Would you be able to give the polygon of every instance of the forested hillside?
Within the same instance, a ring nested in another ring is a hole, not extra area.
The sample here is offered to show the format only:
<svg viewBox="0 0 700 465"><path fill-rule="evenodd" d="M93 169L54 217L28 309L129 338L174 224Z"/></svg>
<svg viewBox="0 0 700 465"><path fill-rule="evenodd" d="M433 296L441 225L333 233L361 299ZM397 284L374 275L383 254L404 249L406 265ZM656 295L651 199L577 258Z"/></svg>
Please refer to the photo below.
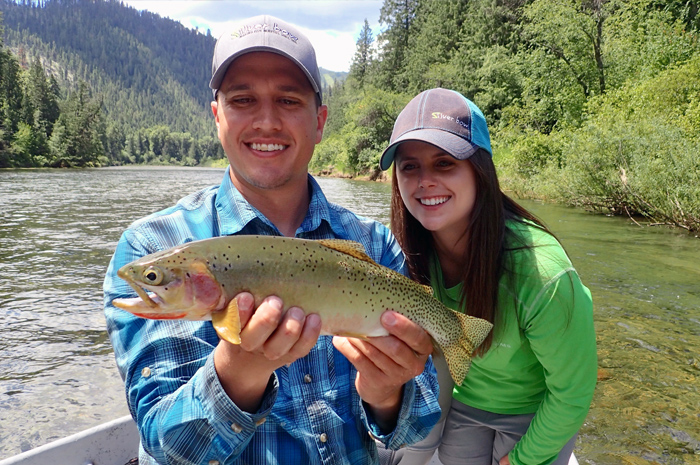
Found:
<svg viewBox="0 0 700 465"><path fill-rule="evenodd" d="M0 5L4 30L4 63L12 69L4 74L6 124L0 149L0 166L88 166L130 163L168 163L193 165L224 156L216 137L210 108L211 94L208 84L211 73L211 57L215 42L209 31L194 31L172 20L147 12L140 12L115 0L67 0L15 1L1 0ZM71 107L70 99L92 104L93 109L86 109L82 122L69 117L70 112L63 112L64 120L58 122L59 132L54 135L53 130L61 107ZM29 105L30 95L42 95L43 88L52 89L48 96L56 108L50 113L40 111L43 104ZM333 85L343 74L323 71L325 86ZM81 127L87 127L90 134L79 141Z"/></svg>
<svg viewBox="0 0 700 465"><path fill-rule="evenodd" d="M332 92L327 129L313 161L316 171L379 176L378 159L390 136L394 120L405 103L422 90L437 86L458 90L483 109L491 128L497 166L505 187L521 195L550 199L607 213L645 216L650 221L677 225L692 230L700 230L700 46L698 39L698 1L676 0L384 0L380 15L382 32L375 38L367 22L357 41L357 51L347 80Z"/></svg>
<svg viewBox="0 0 700 465"><path fill-rule="evenodd" d="M0 166L88 166L128 163L174 163L194 165L204 160L223 156L212 124L209 105L211 95L207 87L215 38L186 28L178 23L147 12L139 12L116 1L52 0L14 2L3 0L0 4L4 37L3 62L13 70L2 75L5 94L3 140L0 150ZM29 68L48 82L59 108L71 106L73 100L94 105L89 129L92 149L85 153L78 153L85 144L74 140L82 123L74 121L69 112L61 112L65 121L58 121L59 133L54 134L55 117L42 113L36 105L29 105L29 95L36 92L32 89L43 84L27 78ZM12 104L15 93L20 104ZM14 73L20 78L15 83Z"/></svg>

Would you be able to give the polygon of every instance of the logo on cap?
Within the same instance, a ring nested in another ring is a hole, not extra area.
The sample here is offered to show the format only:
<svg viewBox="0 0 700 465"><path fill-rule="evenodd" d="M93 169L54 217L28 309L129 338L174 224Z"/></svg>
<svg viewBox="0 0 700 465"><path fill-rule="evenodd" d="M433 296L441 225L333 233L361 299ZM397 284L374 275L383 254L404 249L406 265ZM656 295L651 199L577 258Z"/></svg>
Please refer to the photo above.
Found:
<svg viewBox="0 0 700 465"><path fill-rule="evenodd" d="M455 118L449 115L447 115L441 112L432 112L431 117L432 115L432 119L447 119L447 120L455 122L460 125L464 128L468 130L470 129L467 123L464 122L458 118Z"/></svg>
<svg viewBox="0 0 700 465"><path fill-rule="evenodd" d="M264 32L271 32L291 40L293 43L297 43L298 37L286 30L279 27L277 23L275 23L271 26L266 23L260 23L252 25L245 25L238 30L231 33L232 38L241 38L250 34Z"/></svg>

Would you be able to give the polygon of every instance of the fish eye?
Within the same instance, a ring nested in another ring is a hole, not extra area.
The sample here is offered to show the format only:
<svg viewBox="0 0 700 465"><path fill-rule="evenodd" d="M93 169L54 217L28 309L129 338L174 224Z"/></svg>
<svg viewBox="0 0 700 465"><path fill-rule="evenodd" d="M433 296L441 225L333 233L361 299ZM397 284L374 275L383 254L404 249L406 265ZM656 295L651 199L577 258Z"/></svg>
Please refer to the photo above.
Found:
<svg viewBox="0 0 700 465"><path fill-rule="evenodd" d="M163 280L163 274L161 270L157 268L153 267L148 267L143 273L143 278L146 283L152 285L159 285Z"/></svg>

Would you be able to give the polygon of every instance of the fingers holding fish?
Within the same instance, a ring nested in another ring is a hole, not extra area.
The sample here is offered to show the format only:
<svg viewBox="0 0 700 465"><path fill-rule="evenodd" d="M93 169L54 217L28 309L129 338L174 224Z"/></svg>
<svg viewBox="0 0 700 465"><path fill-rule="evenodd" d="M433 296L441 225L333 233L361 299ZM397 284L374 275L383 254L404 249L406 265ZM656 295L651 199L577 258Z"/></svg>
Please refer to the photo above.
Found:
<svg viewBox="0 0 700 465"><path fill-rule="evenodd" d="M422 360L424 365L427 357L433 350L432 340L426 331L420 326L401 314L393 311L385 311L381 317L381 323L389 332L411 348L414 352L415 356Z"/></svg>
<svg viewBox="0 0 700 465"><path fill-rule="evenodd" d="M363 340L354 338L334 337L333 341L334 345L355 367L358 372L355 382L356 389L362 399L368 406L377 422L383 430L392 430L394 425L386 422L395 420L397 411L400 405L403 386L413 375L402 367L396 364L388 354L384 352L395 353L401 344L415 358L412 351L394 336L385 336Z"/></svg>
<svg viewBox="0 0 700 465"><path fill-rule="evenodd" d="M284 314L283 303L279 297L273 296L267 296L254 311L241 331L241 346L244 351L251 352L261 350L268 339L276 330Z"/></svg>
<svg viewBox="0 0 700 465"><path fill-rule="evenodd" d="M255 298L251 293L247 292L242 292L237 295L233 298L236 300L239 314L240 324L241 328L244 328L253 312L255 311Z"/></svg>
<svg viewBox="0 0 700 465"><path fill-rule="evenodd" d="M290 363L306 355L314 346L319 336L321 326L320 317L315 314L305 315L304 311L297 307L292 307L285 314L282 320L275 331L268 339L263 346L263 352L268 359L273 360L283 360Z"/></svg>
<svg viewBox="0 0 700 465"><path fill-rule="evenodd" d="M381 402L391 390L399 388L408 381L422 372L428 356L417 357L414 351L402 341L394 336L384 336L365 339L347 338L338 337L334 338L334 345L356 368L360 374L356 386L361 397L368 403Z"/></svg>

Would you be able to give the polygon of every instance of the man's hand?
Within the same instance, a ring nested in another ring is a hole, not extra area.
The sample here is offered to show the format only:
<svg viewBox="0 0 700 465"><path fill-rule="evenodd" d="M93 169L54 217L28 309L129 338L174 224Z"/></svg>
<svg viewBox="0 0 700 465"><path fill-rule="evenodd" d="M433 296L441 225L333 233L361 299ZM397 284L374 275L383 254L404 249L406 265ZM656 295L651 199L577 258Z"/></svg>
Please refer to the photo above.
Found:
<svg viewBox="0 0 700 465"><path fill-rule="evenodd" d="M274 296L267 297L256 310L253 296L249 293L242 293L236 296L241 324L241 345L235 345L221 339L215 352L214 359L217 374L227 394L243 411L254 412L258 409L270 377L274 370L307 355L316 343L320 333L321 323L320 318L317 314L305 315L301 308L293 307L284 312L282 300Z"/></svg>
<svg viewBox="0 0 700 465"><path fill-rule="evenodd" d="M421 327L402 315L392 311L386 311L381 318L382 325L390 332L389 336L371 338L364 340L354 338L334 337L333 344L354 365L358 372L355 384L359 395L368 406L379 426L385 431L394 430L402 400L403 385L423 372L428 356L433 350L431 339Z"/></svg>

